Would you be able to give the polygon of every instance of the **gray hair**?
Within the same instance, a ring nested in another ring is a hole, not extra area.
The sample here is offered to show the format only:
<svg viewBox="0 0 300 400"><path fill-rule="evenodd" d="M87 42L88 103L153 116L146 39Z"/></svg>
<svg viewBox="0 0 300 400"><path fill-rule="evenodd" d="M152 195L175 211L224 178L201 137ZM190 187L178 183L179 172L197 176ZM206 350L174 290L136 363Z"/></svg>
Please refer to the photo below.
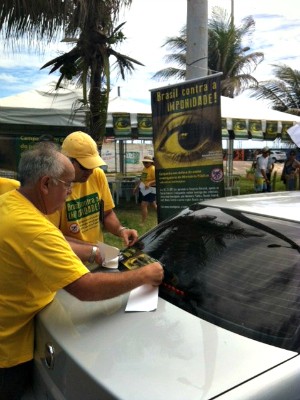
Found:
<svg viewBox="0 0 300 400"><path fill-rule="evenodd" d="M20 159L18 170L18 178L21 183L21 186L37 183L40 178L44 176L50 176L54 178L59 178L64 172L65 167L61 161L60 152L57 146L43 142L38 144L30 150L23 152Z"/></svg>

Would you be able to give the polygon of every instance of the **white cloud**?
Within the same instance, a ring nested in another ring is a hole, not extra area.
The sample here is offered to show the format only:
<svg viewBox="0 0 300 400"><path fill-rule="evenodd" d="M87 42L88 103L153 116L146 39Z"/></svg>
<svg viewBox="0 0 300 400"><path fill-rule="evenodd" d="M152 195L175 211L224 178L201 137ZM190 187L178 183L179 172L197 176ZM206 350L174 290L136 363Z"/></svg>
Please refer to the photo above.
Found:
<svg viewBox="0 0 300 400"><path fill-rule="evenodd" d="M133 2L131 9L127 13L128 18L120 19L121 21L127 20L124 30L129 42L122 48L122 52L138 59L146 64L144 72L139 67L139 72L134 74L132 78L126 83L119 82L122 89L123 97L143 98L145 100L150 100L149 89L165 85L166 83L156 82L150 79L155 72L167 66L163 58L168 51L161 47L167 37L177 35L182 27L186 22L186 10L187 4L186 0L144 0ZM272 64L284 63L298 70L300 58L299 41L300 32L299 28L300 12L298 5L298 0L288 0L284 2L278 0L268 1L255 0L249 1L236 1L234 3L234 16L235 22L238 26L244 17L252 15L256 23L256 27L251 44L251 51L260 51L264 53L265 59L253 74L259 80L270 79L274 77ZM227 9L229 16L231 11L231 0L208 0L210 16L212 7L217 6Z"/></svg>
<svg viewBox="0 0 300 400"><path fill-rule="evenodd" d="M117 95L117 86L121 86L121 96L150 102L150 90L167 84L152 80L151 76L157 71L165 67L164 57L168 51L162 46L167 37L178 35L180 30L186 22L187 0L134 0L130 9L120 15L120 22L127 21L123 28L123 32L127 38L126 42L116 50L124 54L127 54L143 63L145 67L138 66L133 74L128 76L126 81L119 80L114 82L115 87L112 92L112 97ZM271 64L285 63L295 69L299 69L300 53L299 45L300 33L299 27L300 11L297 0L287 0L283 2L279 0L266 1L258 0L247 1L243 0L234 0L234 15L237 26L245 16L252 15L256 23L256 27L251 46L251 51L262 51L265 55L265 60L257 69L254 75L258 80L270 79L274 76ZM49 70L43 71L38 70L44 63L57 55L57 47L61 50L66 47L61 43L57 45L47 45L43 57L24 51L15 55L2 53L0 61L0 97L4 95L3 85L11 76L15 78L14 85L8 86L5 93L9 93L9 89L17 90L27 88L28 90L55 77L48 76ZM209 15L213 6L218 6L227 9L230 14L231 0L208 0ZM26 68L25 73L21 74L22 67Z"/></svg>
<svg viewBox="0 0 300 400"><path fill-rule="evenodd" d="M10 84L12 83L16 83L18 80L16 76L12 74L6 73L0 73L0 81L3 82Z"/></svg>

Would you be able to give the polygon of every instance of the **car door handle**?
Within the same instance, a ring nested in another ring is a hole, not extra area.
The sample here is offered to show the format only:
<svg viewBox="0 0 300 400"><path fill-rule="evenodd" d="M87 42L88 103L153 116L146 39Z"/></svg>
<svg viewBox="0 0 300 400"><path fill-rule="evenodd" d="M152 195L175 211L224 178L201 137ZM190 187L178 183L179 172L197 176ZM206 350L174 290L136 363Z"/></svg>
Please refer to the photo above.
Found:
<svg viewBox="0 0 300 400"><path fill-rule="evenodd" d="M54 368L55 356L55 350L54 346L50 343L46 343L45 348L45 359L44 359L46 367L49 369L53 369Z"/></svg>

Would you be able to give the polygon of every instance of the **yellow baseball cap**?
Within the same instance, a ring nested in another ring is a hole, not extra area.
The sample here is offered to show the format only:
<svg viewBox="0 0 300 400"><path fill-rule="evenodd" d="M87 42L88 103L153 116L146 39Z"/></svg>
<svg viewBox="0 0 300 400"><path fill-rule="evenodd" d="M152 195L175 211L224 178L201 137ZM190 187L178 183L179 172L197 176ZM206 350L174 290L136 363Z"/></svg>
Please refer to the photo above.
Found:
<svg viewBox="0 0 300 400"><path fill-rule="evenodd" d="M88 169L93 169L105 165L107 165L104 161L99 155L97 145L91 136L81 131L77 131L68 135L64 140L62 144L62 153L68 157L74 158L84 167Z"/></svg>

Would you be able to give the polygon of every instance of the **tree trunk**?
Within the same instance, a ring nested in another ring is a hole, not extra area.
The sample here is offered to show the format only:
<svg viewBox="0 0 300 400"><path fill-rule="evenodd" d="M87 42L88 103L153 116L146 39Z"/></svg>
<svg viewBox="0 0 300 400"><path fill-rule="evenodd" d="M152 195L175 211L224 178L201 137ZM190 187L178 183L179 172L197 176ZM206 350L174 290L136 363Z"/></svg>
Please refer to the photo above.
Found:
<svg viewBox="0 0 300 400"><path fill-rule="evenodd" d="M90 89L89 96L90 109L89 124L89 133L98 144L101 148L106 131L107 110L108 102L107 91L101 87L102 80L101 75L101 62L97 60L91 69Z"/></svg>

